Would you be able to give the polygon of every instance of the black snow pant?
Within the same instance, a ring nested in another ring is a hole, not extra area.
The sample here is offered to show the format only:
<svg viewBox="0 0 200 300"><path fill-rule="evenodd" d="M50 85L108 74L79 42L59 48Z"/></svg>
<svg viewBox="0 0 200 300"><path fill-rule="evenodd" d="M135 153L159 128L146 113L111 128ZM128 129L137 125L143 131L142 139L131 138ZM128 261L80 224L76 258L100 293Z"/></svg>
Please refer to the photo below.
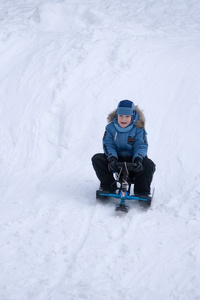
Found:
<svg viewBox="0 0 200 300"><path fill-rule="evenodd" d="M129 175L130 179L134 178L134 193L137 194L150 194L150 187L153 177L153 175L155 171L155 165L153 161L146 156L143 160L143 171L139 172L130 172ZM108 170L108 161L106 155L102 153L97 153L99 154L95 154L92 158L92 161L93 167L100 182L100 187L107 190L113 190L117 188L117 186L115 180L113 176L113 173ZM119 156L118 161L124 162L123 161L129 162L133 161L131 157L120 157Z"/></svg>

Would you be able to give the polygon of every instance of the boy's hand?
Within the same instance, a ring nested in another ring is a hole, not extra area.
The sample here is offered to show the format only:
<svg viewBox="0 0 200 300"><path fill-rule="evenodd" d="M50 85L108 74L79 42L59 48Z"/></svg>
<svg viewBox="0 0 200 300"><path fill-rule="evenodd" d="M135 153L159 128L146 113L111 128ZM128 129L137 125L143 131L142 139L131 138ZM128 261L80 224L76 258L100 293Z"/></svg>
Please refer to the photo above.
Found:
<svg viewBox="0 0 200 300"><path fill-rule="evenodd" d="M133 163L135 164L134 171L134 172L138 172L143 171L143 160L139 157L137 157L133 159Z"/></svg>
<svg viewBox="0 0 200 300"><path fill-rule="evenodd" d="M117 161L118 161L116 157L112 156L109 158L108 169L109 171L113 172L117 172L118 170Z"/></svg>

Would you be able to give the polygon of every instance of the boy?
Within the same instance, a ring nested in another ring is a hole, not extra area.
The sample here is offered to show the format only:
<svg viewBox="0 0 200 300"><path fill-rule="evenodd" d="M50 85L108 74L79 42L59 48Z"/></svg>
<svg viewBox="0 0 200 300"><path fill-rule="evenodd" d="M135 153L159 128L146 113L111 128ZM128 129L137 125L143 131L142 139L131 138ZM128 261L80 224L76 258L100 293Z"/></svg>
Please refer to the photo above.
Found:
<svg viewBox="0 0 200 300"><path fill-rule="evenodd" d="M112 193L116 191L117 186L112 173L118 171L117 162L131 162L135 163L134 172L130 170L129 177L131 178L135 178L134 190L134 194L141 195L150 195L150 187L155 169L155 164L147 156L148 145L145 128L145 119L142 111L129 100L123 100L119 102L117 109L112 112L108 117L109 124L106 127L103 139L103 145L104 153L95 154L92 158L92 163L97 176L100 181L100 190L108 191Z"/></svg>

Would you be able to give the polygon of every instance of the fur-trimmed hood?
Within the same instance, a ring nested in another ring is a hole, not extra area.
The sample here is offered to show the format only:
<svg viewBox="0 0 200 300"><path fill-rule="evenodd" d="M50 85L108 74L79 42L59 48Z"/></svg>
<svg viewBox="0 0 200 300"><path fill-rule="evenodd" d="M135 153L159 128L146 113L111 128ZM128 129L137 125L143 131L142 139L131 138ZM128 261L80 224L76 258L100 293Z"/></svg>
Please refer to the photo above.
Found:
<svg viewBox="0 0 200 300"><path fill-rule="evenodd" d="M136 116L137 116L137 120L135 124L136 127L143 129L145 129L145 117L143 111L137 106L135 106ZM115 117L116 117L117 113L117 109L116 109L110 113L107 118L108 122L108 123L113 122Z"/></svg>

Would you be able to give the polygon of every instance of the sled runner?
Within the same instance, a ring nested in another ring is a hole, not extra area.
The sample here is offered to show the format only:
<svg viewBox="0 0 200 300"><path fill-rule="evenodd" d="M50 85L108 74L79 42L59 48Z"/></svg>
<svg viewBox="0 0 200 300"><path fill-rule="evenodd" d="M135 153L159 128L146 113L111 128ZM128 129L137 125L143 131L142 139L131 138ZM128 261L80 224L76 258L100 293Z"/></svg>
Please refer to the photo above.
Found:
<svg viewBox="0 0 200 300"><path fill-rule="evenodd" d="M116 207L115 211L119 211L127 213L128 211L128 206L126 205L126 201L135 200L139 201L143 206L150 207L152 199L153 199L154 189L153 190L151 195L143 195L139 194L131 195L130 192L131 188L131 184L134 183L134 178L129 178L129 172L131 171L135 172L134 171L135 164L133 163L121 162L117 162L117 167L118 165L119 170L116 174L115 172L114 175L116 181L120 186L117 192L110 193L109 191L99 190L96 191L96 199L105 200L109 199L110 198L115 198L120 200L120 204Z"/></svg>

